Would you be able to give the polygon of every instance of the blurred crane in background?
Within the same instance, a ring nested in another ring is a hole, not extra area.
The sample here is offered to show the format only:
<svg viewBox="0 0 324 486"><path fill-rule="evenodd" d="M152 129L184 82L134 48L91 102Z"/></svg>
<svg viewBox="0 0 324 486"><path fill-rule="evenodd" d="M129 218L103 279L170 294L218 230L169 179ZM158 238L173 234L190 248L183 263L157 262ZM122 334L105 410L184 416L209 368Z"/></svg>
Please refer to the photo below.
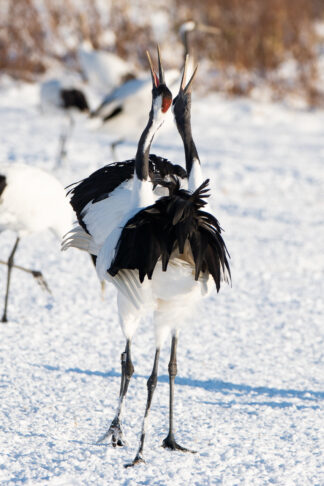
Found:
<svg viewBox="0 0 324 486"><path fill-rule="evenodd" d="M0 232L8 229L16 233L16 240L7 262L1 260L0 263L8 265L7 280L4 309L1 321L8 322L7 312L12 268L15 267L33 275L42 288L49 291L47 284L43 277L41 272L14 265L14 257L21 239L24 235L37 233L50 228L58 237L62 237L72 223L72 213L71 208L66 198L64 189L60 182L52 175L40 169L23 164L3 164L0 169ZM36 240L39 245L41 242Z"/></svg>

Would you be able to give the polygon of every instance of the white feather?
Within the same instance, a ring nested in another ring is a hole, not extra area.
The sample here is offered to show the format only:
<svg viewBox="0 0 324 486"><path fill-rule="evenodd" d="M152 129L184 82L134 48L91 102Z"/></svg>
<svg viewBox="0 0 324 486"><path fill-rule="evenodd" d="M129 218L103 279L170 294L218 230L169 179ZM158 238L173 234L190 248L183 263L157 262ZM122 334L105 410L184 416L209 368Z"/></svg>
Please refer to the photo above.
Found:
<svg viewBox="0 0 324 486"><path fill-rule="evenodd" d="M101 247L109 234L117 227L120 226L123 219L129 208L132 195L132 188L133 182L130 180L124 182L113 191L107 198L95 203L91 202L86 205L82 212L82 218L89 232L94 240L95 244Z"/></svg>
<svg viewBox="0 0 324 486"><path fill-rule="evenodd" d="M193 159L192 167L189 175L188 182L188 189L190 192L194 192L204 181L201 165L198 159L194 158L196 159Z"/></svg>
<svg viewBox="0 0 324 486"><path fill-rule="evenodd" d="M72 210L65 195L65 190L59 181L52 175L40 169L22 164L2 164L0 167L0 173L6 177L6 186L1 196L0 213L0 231L6 229L10 229L16 232L21 236L26 233L33 232L39 232L49 228L52 229L60 238L71 227L72 219Z"/></svg>

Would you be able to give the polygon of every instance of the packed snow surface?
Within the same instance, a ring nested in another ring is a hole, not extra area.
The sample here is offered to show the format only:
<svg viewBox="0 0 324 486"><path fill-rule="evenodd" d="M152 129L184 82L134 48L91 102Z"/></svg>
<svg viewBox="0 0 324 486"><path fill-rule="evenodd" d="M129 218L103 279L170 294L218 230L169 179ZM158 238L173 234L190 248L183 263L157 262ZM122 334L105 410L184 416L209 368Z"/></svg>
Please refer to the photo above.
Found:
<svg viewBox="0 0 324 486"><path fill-rule="evenodd" d="M128 447L115 449L109 444L95 444L114 416L120 382L120 354L124 347L124 340L118 324L114 288L108 286L102 299L98 280L89 257L74 249L61 254L59 242L49 231L23 238L16 254L16 263L31 268L42 269L53 295L45 294L29 274L14 270L8 313L9 323L0 325L1 338L0 483L4 485L168 485L324 485L324 321L323 317L324 237L324 112L291 109L281 104L262 104L244 99L227 100L215 94L203 99L193 98L193 130L205 175L210 178L212 191L211 207L225 231L224 237L231 255L232 287L226 286L203 301L179 340L175 403L176 438L181 445L196 450L197 454L170 452L160 447L168 427L168 377L169 343L162 351L158 384L153 401L149 432L144 452L146 463L126 470L123 465L133 459L137 449L146 396L146 381L153 365L154 349L153 329L149 319L143 322L134 339L133 358L135 369L127 397L124 424ZM0 90L0 174L2 163L24 163L51 171L66 185L81 179L110 161L109 134L91 130L85 118L77 118L72 136L67 145L67 157L57 166L60 133L67 129L68 121L58 112L40 113L37 87L17 84L7 81ZM175 127L163 127L151 151L183 164L184 159L182 144ZM0 236L0 260L8 259L16 234L5 230ZM118 146L119 160L125 160L135 154L135 144ZM0 314L2 313L6 279L6 266L0 265Z"/></svg>

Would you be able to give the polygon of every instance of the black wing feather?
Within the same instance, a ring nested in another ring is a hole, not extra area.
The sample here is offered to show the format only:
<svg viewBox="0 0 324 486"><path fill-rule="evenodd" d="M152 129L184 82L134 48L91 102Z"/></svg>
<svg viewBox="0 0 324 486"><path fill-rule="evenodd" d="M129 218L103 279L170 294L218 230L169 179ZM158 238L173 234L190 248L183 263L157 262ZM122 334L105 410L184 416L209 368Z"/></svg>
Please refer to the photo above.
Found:
<svg viewBox="0 0 324 486"><path fill-rule="evenodd" d="M169 185L170 195L160 199L153 205L140 211L132 218L128 222L122 231L116 250L114 259L108 271L113 277L122 269L138 269L141 283L147 275L151 280L157 261L161 258L163 271L166 271L172 252L176 249L183 253L186 242L189 242L195 264L195 280L198 280L201 272L208 271L214 279L217 291L219 291L222 278L230 280L230 270L228 260L229 255L221 233L221 228L216 218L208 212L200 210L206 205L208 179L193 193L181 189L177 180L163 185Z"/></svg>
<svg viewBox="0 0 324 486"><path fill-rule="evenodd" d="M124 182L131 179L134 173L134 159L130 159L122 162L117 162L109 164L98 170L85 179L68 186L68 194L71 194L70 202L77 216L79 224L87 231L87 229L82 217L83 208L90 202L95 203L107 198L119 186ZM172 163L161 157L151 154L149 161L149 170L151 179L155 183L155 179L163 180L168 176L176 176L182 178L186 178L186 171L180 166Z"/></svg>
<svg viewBox="0 0 324 486"><path fill-rule="evenodd" d="M0 197L3 192L7 184L6 182L6 178L5 176L0 174Z"/></svg>

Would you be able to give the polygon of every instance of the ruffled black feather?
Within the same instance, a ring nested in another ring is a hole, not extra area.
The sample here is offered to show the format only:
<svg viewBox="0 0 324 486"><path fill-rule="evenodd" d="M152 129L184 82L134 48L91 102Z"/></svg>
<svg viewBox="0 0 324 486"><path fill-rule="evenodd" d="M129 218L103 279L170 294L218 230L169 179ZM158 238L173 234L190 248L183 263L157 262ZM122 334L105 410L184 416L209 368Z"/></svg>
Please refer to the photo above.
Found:
<svg viewBox="0 0 324 486"><path fill-rule="evenodd" d="M69 186L68 194L72 195L70 202L77 216L79 224L88 232L82 217L82 211L89 202L95 203L107 198L116 188L124 182L132 178L134 173L134 159L110 164L98 170L85 179ZM159 184L159 181L163 181L167 176L177 176L181 178L186 178L186 171L179 165L173 164L166 159L150 153L149 164L149 171L150 177L154 185Z"/></svg>
<svg viewBox="0 0 324 486"><path fill-rule="evenodd" d="M108 271L113 277L122 269L138 269L140 282L143 282L146 275L151 279L157 262L161 258L163 271L166 271L169 261L174 250L178 250L181 255L184 251L186 243L189 243L195 265L195 280L199 279L200 273L208 272L212 275L218 292L222 280L230 280L230 270L228 260L229 255L221 233L221 228L216 218L209 213L202 210L206 203L209 179L205 181L194 193L181 189L179 180L173 178L171 182L161 181L161 184L169 188L170 195L159 199L155 204L140 211L126 223L116 247L115 256Z"/></svg>
<svg viewBox="0 0 324 486"><path fill-rule="evenodd" d="M6 182L6 178L5 176L0 174L0 197L3 192L7 184Z"/></svg>

